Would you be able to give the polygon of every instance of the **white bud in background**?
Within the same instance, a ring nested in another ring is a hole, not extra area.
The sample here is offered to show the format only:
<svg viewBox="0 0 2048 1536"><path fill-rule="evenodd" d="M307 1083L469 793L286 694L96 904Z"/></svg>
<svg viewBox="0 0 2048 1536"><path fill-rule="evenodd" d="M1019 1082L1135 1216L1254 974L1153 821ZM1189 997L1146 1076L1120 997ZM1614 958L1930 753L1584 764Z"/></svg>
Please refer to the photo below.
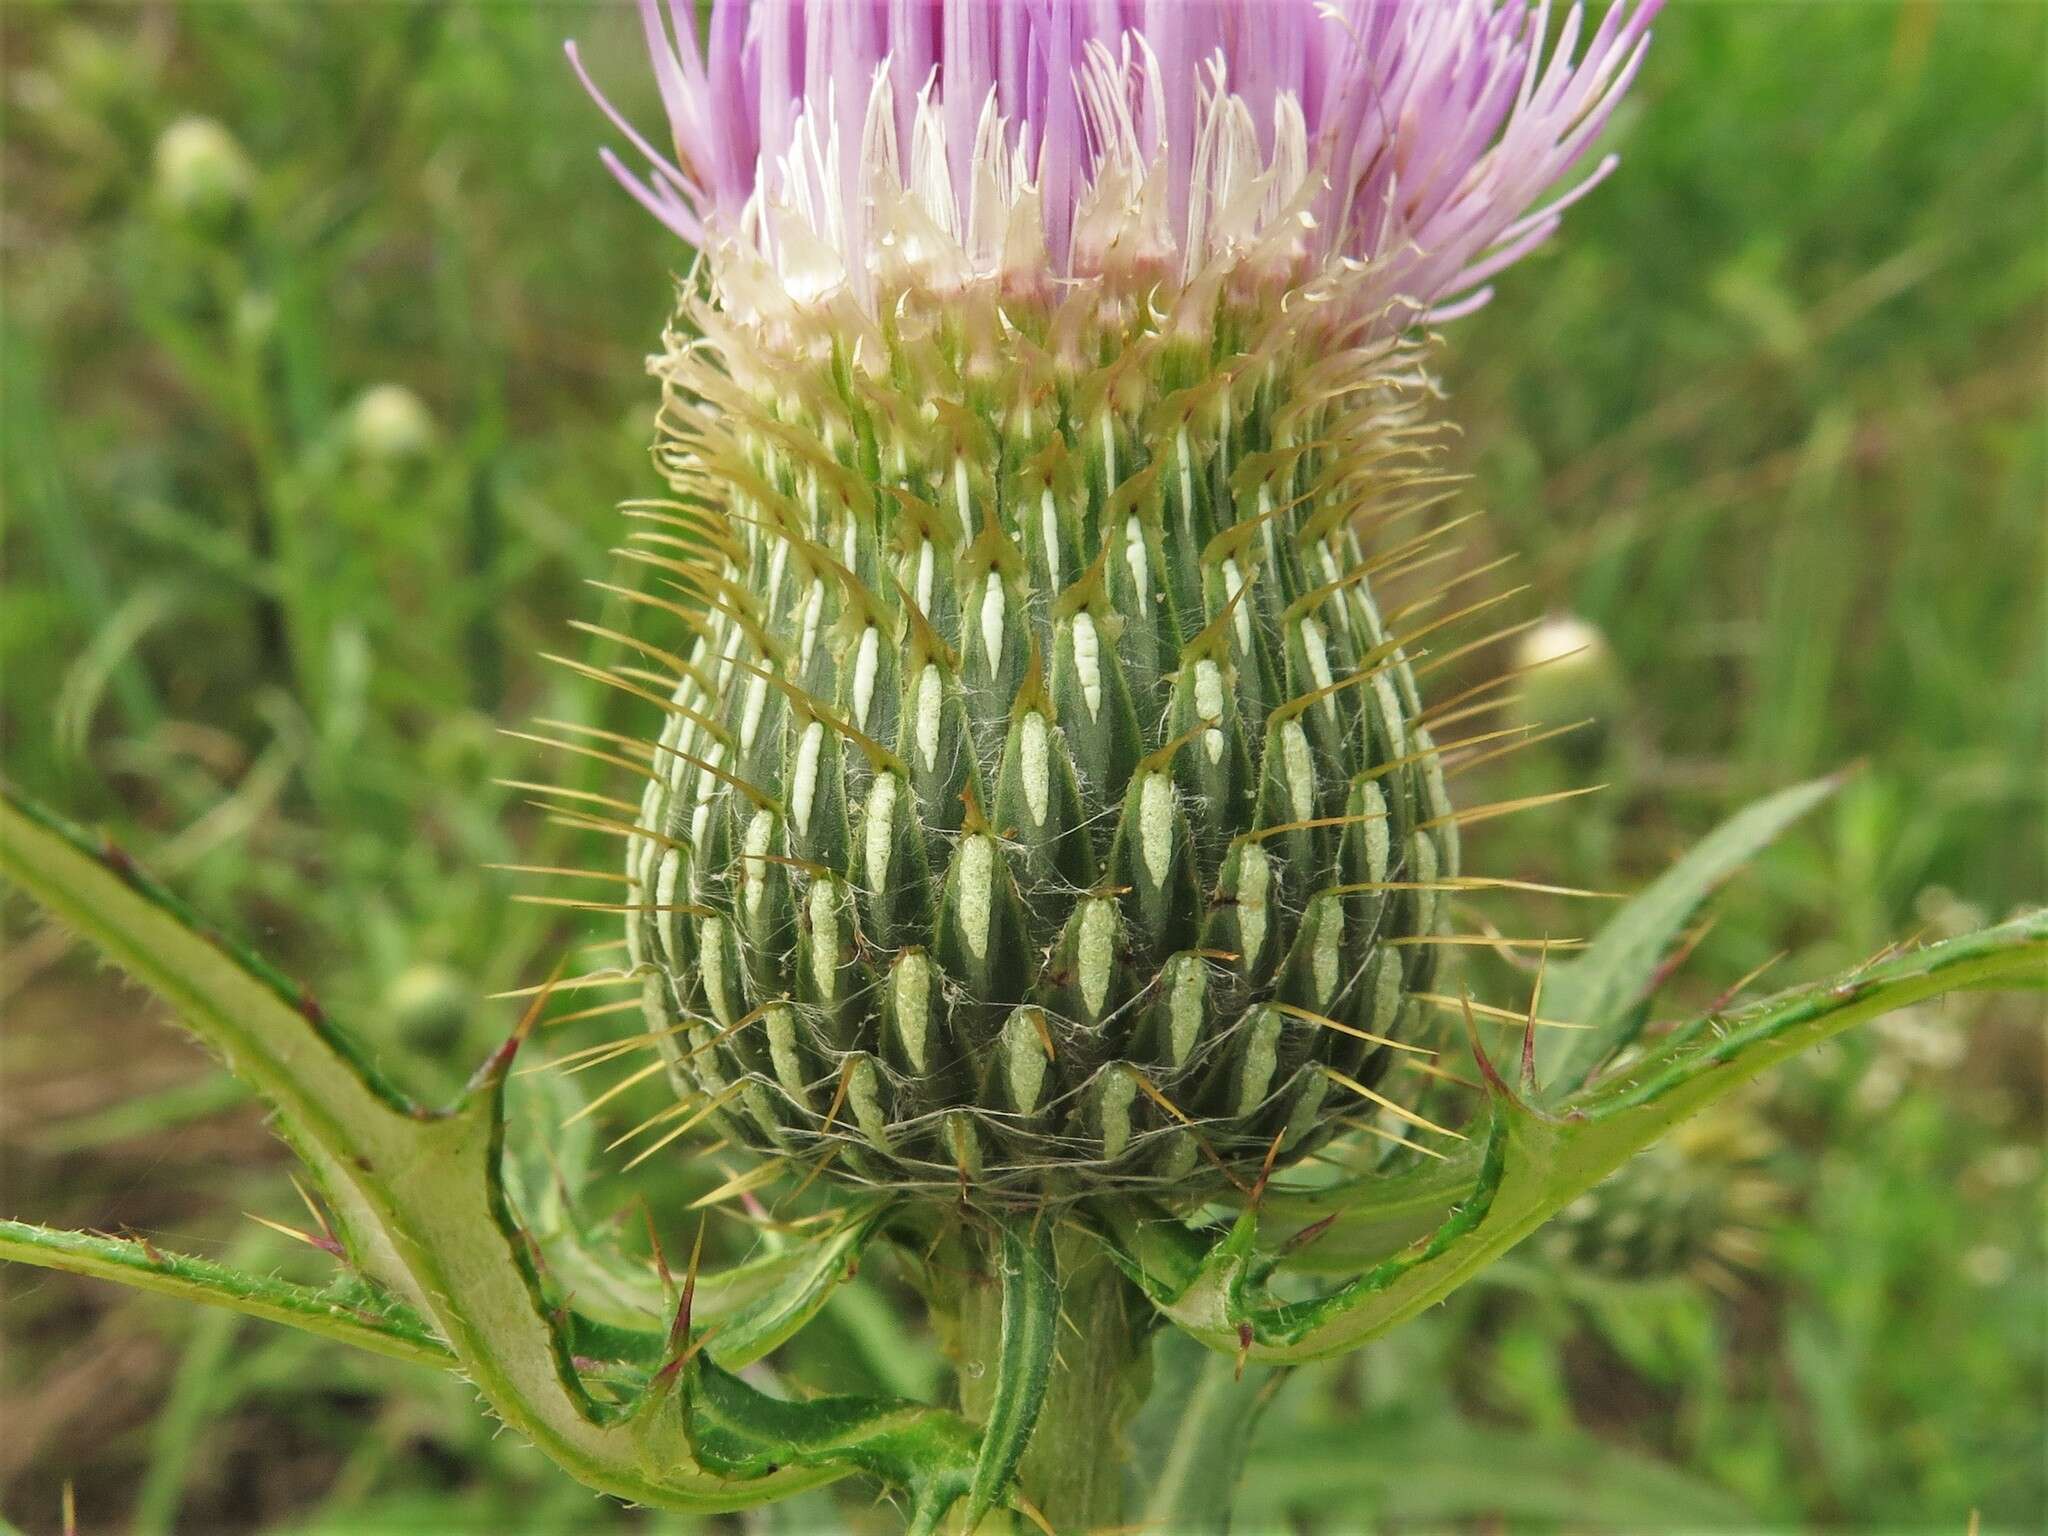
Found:
<svg viewBox="0 0 2048 1536"><path fill-rule="evenodd" d="M1571 613L1551 615L1522 636L1514 651L1513 664L1519 674L1520 716L1523 723L1542 729L1592 722L1556 740L1558 751L1576 764L1590 764L1604 757L1626 703L1626 688L1619 664L1604 633L1589 621Z"/></svg>
<svg viewBox="0 0 2048 1536"><path fill-rule="evenodd" d="M365 390L350 407L347 423L347 439L350 450L361 461L370 464L398 464L422 458L433 448L439 431L432 413L414 392L402 384L380 383Z"/></svg>
<svg viewBox="0 0 2048 1536"><path fill-rule="evenodd" d="M211 226L227 221L248 202L256 183L256 169L239 143L227 129L213 119L190 115L171 124L158 139L153 153L155 194L160 204L173 216Z"/></svg>
<svg viewBox="0 0 2048 1536"><path fill-rule="evenodd" d="M268 345L276 333L279 310L275 297L265 290L250 290L239 296L233 309L232 324L235 337L239 344L253 352Z"/></svg>
<svg viewBox="0 0 2048 1536"><path fill-rule="evenodd" d="M402 1039L424 1048L447 1047L459 1039L475 1007L476 991L466 978L446 965L434 962L418 962L409 966L394 978L382 999L386 1018Z"/></svg>

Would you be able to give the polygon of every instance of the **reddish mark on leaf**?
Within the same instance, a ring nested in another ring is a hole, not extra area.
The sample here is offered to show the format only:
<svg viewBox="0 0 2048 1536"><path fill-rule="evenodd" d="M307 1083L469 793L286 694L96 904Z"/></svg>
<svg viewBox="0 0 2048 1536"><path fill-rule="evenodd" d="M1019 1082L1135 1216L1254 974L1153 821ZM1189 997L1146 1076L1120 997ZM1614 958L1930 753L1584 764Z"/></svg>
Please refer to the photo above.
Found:
<svg viewBox="0 0 2048 1536"><path fill-rule="evenodd" d="M1515 1092L1496 1070L1485 1047L1479 1038L1469 1010L1465 1015L1471 1052L1487 1087L1493 1095L1511 1102L1516 1100Z"/></svg>
<svg viewBox="0 0 2048 1536"><path fill-rule="evenodd" d="M674 1293L676 1288L655 1223L651 1207L643 1196L641 1203L646 1223L653 1259L665 1296Z"/></svg>
<svg viewBox="0 0 2048 1536"><path fill-rule="evenodd" d="M1299 1230L1283 1243L1281 1253L1286 1254L1297 1252L1313 1243L1326 1233L1337 1221L1341 1213L1334 1213Z"/></svg>
<svg viewBox="0 0 2048 1536"><path fill-rule="evenodd" d="M1255 1206L1260 1202L1275 1169L1286 1131L1285 1126L1275 1136L1269 1145L1250 1195L1251 1202Z"/></svg>
<svg viewBox="0 0 2048 1536"><path fill-rule="evenodd" d="M1685 964L1714 928L1716 920L1710 918L1682 936L1678 944L1657 967L1641 996L1646 999L1655 995Z"/></svg>
<svg viewBox="0 0 2048 1536"><path fill-rule="evenodd" d="M126 882L134 884L141 872L132 857L110 839L102 838L100 856L103 863Z"/></svg>
<svg viewBox="0 0 2048 1536"><path fill-rule="evenodd" d="M688 1341L695 1288L698 1276L705 1223L701 1218L683 1284L675 1317L669 1334L668 1347L671 1352L677 1351ZM679 1364L686 1354L680 1354L675 1363Z"/></svg>
<svg viewBox="0 0 2048 1536"><path fill-rule="evenodd" d="M494 1049L472 1077L468 1086L470 1093L494 1085L503 1080L519 1050L533 1031L549 1001L561 974L562 964L558 963L555 970L546 980L506 1040Z"/></svg>

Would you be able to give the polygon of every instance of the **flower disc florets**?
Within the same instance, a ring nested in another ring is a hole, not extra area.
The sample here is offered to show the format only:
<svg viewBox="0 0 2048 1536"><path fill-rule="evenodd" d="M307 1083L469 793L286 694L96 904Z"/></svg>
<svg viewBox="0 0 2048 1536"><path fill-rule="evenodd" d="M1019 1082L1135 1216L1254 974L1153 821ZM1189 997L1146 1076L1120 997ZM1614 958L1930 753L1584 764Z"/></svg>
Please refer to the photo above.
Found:
<svg viewBox="0 0 2048 1536"><path fill-rule="evenodd" d="M641 506L629 553L651 576L639 649L665 668L665 720L628 857L629 944L685 1115L755 1148L889 1187L1069 1192L1130 1185L1209 1187L1310 1147L1374 1087L1433 968L1439 907L1459 876L1457 829L1415 678L1414 645L1460 604L1382 615L1372 580L1431 557L1429 389L1415 323L1547 233L1556 213L1526 207L1579 153L1633 70L1643 15L1610 14L1581 68L1537 69L1538 19L1485 4L1363 6L1346 18L1292 6L1171 6L1143 27L1058 6L718 8L708 65L646 7L679 150L635 190L705 252L656 368L665 386L659 459L674 498Z"/></svg>

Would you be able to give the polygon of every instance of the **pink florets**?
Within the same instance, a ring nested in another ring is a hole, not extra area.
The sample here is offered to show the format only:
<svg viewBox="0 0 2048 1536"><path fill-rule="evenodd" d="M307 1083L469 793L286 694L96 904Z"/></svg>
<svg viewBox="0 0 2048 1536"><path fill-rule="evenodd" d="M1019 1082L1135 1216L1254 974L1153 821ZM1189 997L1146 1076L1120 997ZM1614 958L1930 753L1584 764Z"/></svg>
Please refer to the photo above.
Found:
<svg viewBox="0 0 2048 1536"><path fill-rule="evenodd" d="M1087 268L1088 204L1119 167L1127 202L1149 194L1148 215L1184 253L1212 254L1231 194L1245 194L1246 172L1219 159L1258 159L1265 219L1297 219L1314 256L1379 264L1381 288L1440 318L1484 303L1488 279L1553 233L1562 210L1612 169L1610 156L1546 206L1538 202L1571 171L1600 132L1639 67L1658 0L1615 0L1588 38L1576 3L1547 49L1548 0L938 0L715 0L707 42L700 46L690 0L639 0L675 151L664 155L591 90L646 164L638 175L606 149L611 171L654 214L692 245L739 241L778 261L776 211L801 219L806 241L839 246L850 281L860 282L878 167L971 254L995 202L1008 212L1026 195L1046 263L1059 275Z"/></svg>

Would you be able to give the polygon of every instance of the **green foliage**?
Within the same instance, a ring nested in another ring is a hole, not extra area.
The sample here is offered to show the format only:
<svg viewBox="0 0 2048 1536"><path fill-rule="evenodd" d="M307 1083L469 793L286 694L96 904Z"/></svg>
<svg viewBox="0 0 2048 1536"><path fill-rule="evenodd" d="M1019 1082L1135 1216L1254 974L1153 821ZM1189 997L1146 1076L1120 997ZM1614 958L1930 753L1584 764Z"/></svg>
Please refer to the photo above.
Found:
<svg viewBox="0 0 2048 1536"><path fill-rule="evenodd" d="M1132 1249L1126 1258L1167 1316L1212 1347L1276 1361L1309 1360L1352 1348L1434 1304L1685 1117L1783 1059L1857 1022L1960 987L2048 984L2048 914L2036 914L1996 929L1869 966L1826 984L1799 989L1729 1016L1709 1015L1683 1026L1597 1084L1543 1106L1523 1099L1499 1077L1474 1042L1489 1087L1490 1113L1471 1180L1438 1227L1354 1279L1312 1299L1287 1300L1268 1291L1268 1279L1288 1271L1284 1252L1276 1263L1257 1254L1258 1208L1240 1217L1229 1238L1177 1273L1158 1274Z"/></svg>
<svg viewBox="0 0 2048 1536"><path fill-rule="evenodd" d="M709 1333L693 1332L698 1271L694 1253L665 1339L582 1318L568 1296L550 1306L531 1237L505 1193L505 1083L534 1014L489 1057L448 1109L425 1109L388 1085L310 999L197 923L117 849L95 848L45 812L0 799L0 872L167 1001L226 1065L265 1097L339 1223L327 1240L350 1277L322 1294L131 1244L10 1224L0 1237L4 1255L207 1301L465 1375L499 1417L577 1479L624 1499L686 1509L734 1509L790 1496L857 1471L907 1496L914 1530L931 1531L964 1495L969 1530L1008 1499L1051 1383L1061 1308L1051 1210L1036 1211L1030 1232L1005 1222L997 1240L1000 1317L994 1379L978 1430L942 1408L870 1397L776 1398L740 1380L704 1350ZM1842 979L1679 1028L1592 1086L1531 1103L1501 1081L1473 1027L1473 1056L1489 1088L1484 1137L1470 1184L1435 1228L1354 1278L1310 1298L1282 1298L1290 1247L1261 1256L1257 1197L1226 1233L1193 1233L1117 1191L1089 1203L1111 1252L1167 1320L1220 1353L1286 1363L1342 1353L1439 1301L1681 1119L1779 1061L1853 1023L1956 988L2048 984L2048 912L1870 965ZM762 1293L717 1320L763 1351L816 1309L859 1243L835 1249L830 1235ZM1615 917L1604 939L1676 924L1694 900L1659 889ZM1075 1404L1048 1422L1054 1453L1097 1462L1104 1447L1075 1440ZM1655 955L1628 941L1593 945L1594 966L1623 975ZM1094 1355L1064 1374L1100 1396L1122 1388ZM877 1229L879 1213L841 1217L864 1238ZM1712 858L1680 865L1698 885L1715 873ZM1592 987L1626 1008L1639 986ZM1525 1051L1523 1092L1534 1094L1533 1060Z"/></svg>
<svg viewBox="0 0 2048 1536"><path fill-rule="evenodd" d="M63 827L10 801L0 803L0 870L166 999L229 1067L261 1092L340 1220L339 1245L355 1272L429 1317L458 1367L502 1419L575 1476L622 1498L688 1508L737 1508L807 1489L855 1467L889 1477L922 1498L934 1477L958 1497L974 1464L970 1441L940 1411L833 1398L797 1404L765 1398L690 1348L694 1271L656 1371L623 1401L586 1379L574 1347L592 1336L547 1307L526 1238L506 1200L502 1181L503 1087L524 1029L488 1058L459 1099L444 1111L417 1106L380 1081L316 1007L290 997L262 967L199 930L156 886L118 855L96 854ZM40 1261L115 1273L105 1253L55 1238L32 1246ZM222 1283L187 1263L174 1271L183 1294L196 1296ZM273 1300L266 1315L328 1328L332 1320ZM379 1333L418 1332L418 1320L401 1313ZM246 1308L255 1286L236 1286L232 1302Z"/></svg>
<svg viewBox="0 0 2048 1536"><path fill-rule="evenodd" d="M533 664L608 565L617 500L652 489L642 351L667 309L674 249L593 167L594 121L555 53L573 26L609 82L639 79L631 17L551 8L192 5L151 10L72 4L15 7L8 98L0 627L6 774L112 833L207 912L252 934L406 1079L448 1093L512 1022L478 993L544 977L565 943L611 934L510 904L490 862L572 863L601 856L488 781L536 777L534 752L490 733L529 714L602 723L606 692ZM1519 554L1546 602L1592 616L1613 638L1630 694L1598 796L1573 813L1489 827L1483 868L1634 890L1754 792L1864 758L1832 805L1741 876L1650 1022L1696 1010L1783 949L1778 977L1824 976L1921 927L1953 935L2039 896L2042 706L2039 376L2042 16L2027 7L1838 2L1797 7L1672 5L1616 140L1627 165L1455 335L1451 387L1498 552ZM1344 1531L1379 1520L1633 1527L1739 1506L1767 1524L2041 1523L2044 1329L2038 1030L2022 1005L1967 995L1834 1045L1783 1071L1766 1104L1789 1211L1763 1233L1760 1271L1731 1300L1685 1280L1617 1286L1513 1255L1351 1361L1299 1368L1266 1407L1244 1518ZM609 1511L476 1414L468 1387L299 1335L19 1276L5 1280L8 1515L54 1531L60 1482L75 1478L85 1528L155 1529L680 1529L660 1515ZM133 999L26 934L8 950L10 1212L65 1226L123 1221L323 1291L323 1255L249 1246L242 1210L300 1220L231 1083L128 1027ZM871 1260L773 1360L788 1389L918 1396L941 1361L931 1336L901 1322L899 1270ZM257 169L247 209L225 232L168 228L151 188L159 136L193 113L221 121ZM431 462L378 470L346 447L356 400L384 380L412 388L440 428ZM1418 1174L1382 1229L1302 1250L1333 1269L1426 1229L1447 1182ZM469 995L416 1032L398 981L420 963L447 967ZM576 1222L609 1231L628 1199L604 1135ZM662 1320L660 1286L638 1254L605 1321ZM1560 768L1531 760L1473 776L1474 799L1551 789ZM1346 1482L1320 1448L1382 1445L1404 1478ZM866 1502L810 1499L792 1525L887 1528ZM656 1220L688 1235L685 1206L725 1174L675 1170ZM513 1079L513 1141L562 1117ZM707 1273L773 1245L712 1226ZM1513 1006L1528 984L1473 965L1474 997ZM621 1129L663 1102L635 1089L615 1101ZM549 1028L563 1051L595 1039L604 1019ZM150 1437L125 1429L173 1395Z"/></svg>

